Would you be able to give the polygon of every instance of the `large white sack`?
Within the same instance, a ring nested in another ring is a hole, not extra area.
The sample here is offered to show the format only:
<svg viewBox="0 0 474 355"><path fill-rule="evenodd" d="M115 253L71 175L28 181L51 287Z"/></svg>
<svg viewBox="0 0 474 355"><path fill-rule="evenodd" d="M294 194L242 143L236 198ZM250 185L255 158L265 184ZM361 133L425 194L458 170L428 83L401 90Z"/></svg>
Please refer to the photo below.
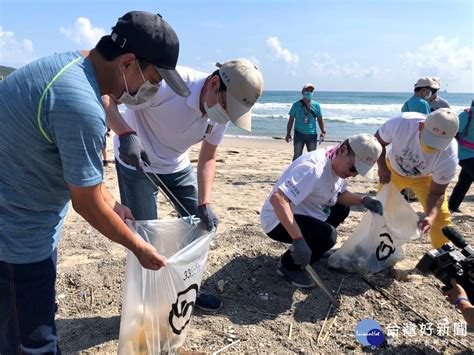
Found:
<svg viewBox="0 0 474 355"><path fill-rule="evenodd" d="M167 265L157 271L145 270L133 253L129 252L127 256L123 303L120 328L118 353L126 355L143 354L158 354L162 351L167 352L176 350L184 343L199 288L206 265L210 242L214 236L215 232L208 232L200 228L197 224L191 225L187 219L137 221L134 228L130 223L130 228L148 242L155 246L159 253L167 257Z"/></svg>
<svg viewBox="0 0 474 355"><path fill-rule="evenodd" d="M419 232L417 224L419 218L409 204L392 183L383 186L376 198L383 204L384 212L383 216L367 211L353 233L335 253L329 257L328 263L330 267L350 272L378 272L393 265L404 257L403 246L408 240L419 238Z"/></svg>

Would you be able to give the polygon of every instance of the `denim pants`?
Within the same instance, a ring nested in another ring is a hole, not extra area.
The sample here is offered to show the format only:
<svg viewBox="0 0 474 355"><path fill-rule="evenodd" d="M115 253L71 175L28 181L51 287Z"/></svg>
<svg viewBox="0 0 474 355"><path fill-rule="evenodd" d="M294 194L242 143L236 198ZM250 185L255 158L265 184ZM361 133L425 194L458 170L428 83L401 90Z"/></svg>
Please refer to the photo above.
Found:
<svg viewBox="0 0 474 355"><path fill-rule="evenodd" d="M0 261L0 354L60 354L54 314L56 310L55 299L56 262L57 255L56 251L49 258L40 262L25 264L14 264Z"/></svg>
<svg viewBox="0 0 474 355"><path fill-rule="evenodd" d="M299 132L295 130L294 133L294 137L293 141L294 145L294 152L293 161L302 155L305 144L308 152L316 150L317 146L317 134L304 134Z"/></svg>
<svg viewBox="0 0 474 355"><path fill-rule="evenodd" d="M349 207L337 204L331 208L331 214L325 222L309 216L301 215L294 215L295 219L302 232L304 238L312 252L310 264L318 261L325 252L329 250L335 245L337 236L336 227L346 219L350 211ZM273 240L291 244L293 240L283 225L280 223L271 231L267 235ZM281 263L286 269L295 271L300 269L300 266L295 264L289 248L283 255L281 259Z"/></svg>
<svg viewBox="0 0 474 355"><path fill-rule="evenodd" d="M470 187L474 179L474 158L467 159L459 160L459 164L461 167L461 171L459 175L458 181L453 189L452 193L449 200L448 205L450 210L455 211L458 209Z"/></svg>
<svg viewBox="0 0 474 355"><path fill-rule="evenodd" d="M158 190L149 180L145 174L126 167L116 161L116 166L120 191L121 203L129 207L136 220L150 220L158 218L157 203ZM162 181L166 186L191 215L197 215L197 202L198 194L196 177L191 164L181 171L169 174L157 174ZM180 206L173 203L182 216L187 216L187 214ZM148 174L154 181L157 186L161 185L152 174Z"/></svg>

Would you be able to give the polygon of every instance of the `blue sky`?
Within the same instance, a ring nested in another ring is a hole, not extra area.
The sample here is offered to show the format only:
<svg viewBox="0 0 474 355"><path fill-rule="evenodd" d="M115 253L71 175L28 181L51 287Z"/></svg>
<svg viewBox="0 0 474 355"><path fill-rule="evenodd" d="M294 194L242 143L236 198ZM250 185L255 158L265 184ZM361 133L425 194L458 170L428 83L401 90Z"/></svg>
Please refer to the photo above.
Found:
<svg viewBox="0 0 474 355"><path fill-rule="evenodd" d="M93 47L102 34L108 34L118 17L131 10L142 10L161 13L177 32L181 46L179 64L210 72L215 62L241 57L251 60L263 71L266 90L299 90L305 82L313 82L319 90L358 91L410 91L418 77L427 75L441 77L442 88L454 92L474 92L474 0L325 0L286 0L240 0L218 1L196 0L183 1L63 0L0 0L0 65L19 67L34 59L58 52Z"/></svg>

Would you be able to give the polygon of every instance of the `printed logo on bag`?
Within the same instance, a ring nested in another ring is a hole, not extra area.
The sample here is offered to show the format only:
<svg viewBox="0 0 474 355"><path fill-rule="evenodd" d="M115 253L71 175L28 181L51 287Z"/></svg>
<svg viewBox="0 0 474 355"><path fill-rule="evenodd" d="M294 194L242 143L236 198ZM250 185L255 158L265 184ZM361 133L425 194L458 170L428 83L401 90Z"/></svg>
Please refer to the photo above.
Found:
<svg viewBox="0 0 474 355"><path fill-rule="evenodd" d="M377 321L370 319L363 319L358 323L356 327L355 334L356 340L360 343L365 346L369 346L373 348L380 346L384 342L385 337L381 329L380 325Z"/></svg>
<svg viewBox="0 0 474 355"><path fill-rule="evenodd" d="M379 245L376 250L376 256L379 261L385 260L389 258L391 254L393 254L394 253L396 249L393 245L393 241L391 237L388 233L381 233L380 236L381 240Z"/></svg>
<svg viewBox="0 0 474 355"><path fill-rule="evenodd" d="M186 290L182 291L177 294L176 302L172 306L172 308L169 314L169 323L174 333L178 335L185 329L191 318L198 292L198 284L191 284Z"/></svg>

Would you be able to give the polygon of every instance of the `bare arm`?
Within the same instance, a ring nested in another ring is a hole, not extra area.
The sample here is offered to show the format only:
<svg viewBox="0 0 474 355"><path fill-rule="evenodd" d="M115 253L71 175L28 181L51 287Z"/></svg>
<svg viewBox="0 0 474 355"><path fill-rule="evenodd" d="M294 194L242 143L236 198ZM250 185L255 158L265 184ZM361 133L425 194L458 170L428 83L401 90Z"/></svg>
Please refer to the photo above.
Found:
<svg viewBox="0 0 474 355"><path fill-rule="evenodd" d="M441 185L431 181L429 192L427 197L425 213L425 218L420 221L420 228L423 233L427 233L430 229L439 212L443 202L446 189L448 184Z"/></svg>
<svg viewBox="0 0 474 355"><path fill-rule="evenodd" d="M216 165L217 145L213 145L204 140L201 145L198 162L197 172L198 182L198 205L207 204L211 203L212 195L212 188L216 170Z"/></svg>
<svg viewBox="0 0 474 355"><path fill-rule="evenodd" d="M286 142L290 142L292 138L291 136L291 132L292 130L295 117L290 115L288 120L287 127L287 133L285 138Z"/></svg>
<svg viewBox="0 0 474 355"><path fill-rule="evenodd" d="M379 136L378 130L375 134L376 139L378 140L382 147L382 152L377 162L378 169L379 181L382 184L386 184L390 183L391 177L391 173L386 163L386 148L389 144L381 139L380 134Z"/></svg>
<svg viewBox="0 0 474 355"><path fill-rule="evenodd" d="M155 248L129 230L118 214L116 214L109 204L111 201L109 196L110 192L102 192L106 187L101 183L94 186L82 188L71 185L69 185L69 189L73 208L88 222L101 233L110 239L124 246L130 250L136 255L143 267L154 270L156 270L165 265L166 259L157 253Z"/></svg>
<svg viewBox="0 0 474 355"><path fill-rule="evenodd" d="M359 205L362 205L362 200L363 196L358 195L346 190L346 191L340 194L337 200L337 204L338 203L345 206Z"/></svg>
<svg viewBox="0 0 474 355"><path fill-rule="evenodd" d="M293 240L302 239L303 237L301 230L296 221L292 212L289 200L284 194L284 193L277 189L270 198L270 202L274 209L277 217L282 225L283 225Z"/></svg>
<svg viewBox="0 0 474 355"><path fill-rule="evenodd" d="M318 123L321 133L320 135L322 140L324 140L326 133L323 117L320 115L318 115L317 119Z"/></svg>
<svg viewBox="0 0 474 355"><path fill-rule="evenodd" d="M114 99L107 95L103 95L102 98L103 104L106 114L106 122L108 127L112 130L118 135L121 135L125 133L133 131L133 130L122 117L118 109L118 106Z"/></svg>

